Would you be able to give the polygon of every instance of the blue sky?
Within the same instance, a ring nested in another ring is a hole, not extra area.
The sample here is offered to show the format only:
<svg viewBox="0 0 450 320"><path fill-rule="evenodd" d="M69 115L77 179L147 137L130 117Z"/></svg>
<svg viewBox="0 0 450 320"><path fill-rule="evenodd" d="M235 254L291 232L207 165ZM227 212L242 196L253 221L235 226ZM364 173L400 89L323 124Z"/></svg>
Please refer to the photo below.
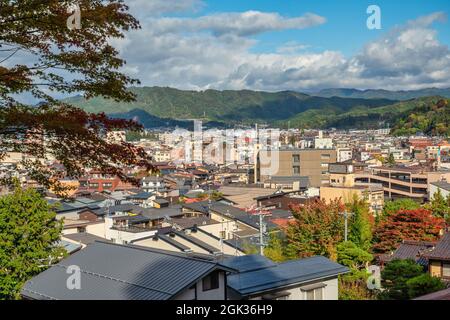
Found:
<svg viewBox="0 0 450 320"><path fill-rule="evenodd" d="M333 87L368 89L411 90L433 87L450 87L450 37L448 17L450 10L450 0L378 0L374 1L358 0L279 0L127 0L131 10L141 22L143 30L130 32L125 39L112 42L128 62L124 72L140 79L144 86L168 86L184 89L198 90L213 89L246 89L276 91L282 90L313 91ZM381 10L382 30L369 30L366 25L368 15L366 11L369 5L378 5Z"/></svg>
<svg viewBox="0 0 450 320"><path fill-rule="evenodd" d="M250 10L257 10L265 12L277 12L286 17L292 17L299 16L307 12L311 12L327 18L327 23L316 28L301 30L286 30L279 32L272 32L255 37L260 43L252 49L256 52L270 52L285 42L294 41L311 45L314 50L319 51L324 49L339 50L347 55L354 54L367 42L377 38L384 32L397 25L401 25L407 21L415 19L419 16L430 14L439 11L443 11L449 14L450 8L450 0L377 0L373 1L359 0L286 0L277 1L269 0L208 0L201 11L195 13L194 16L222 12L242 12ZM365 26L368 15L366 11L367 7L373 4L377 5L381 8L382 18L382 30L370 30ZM450 24L435 23L435 28L439 33L438 37L441 42L450 45Z"/></svg>
<svg viewBox="0 0 450 320"><path fill-rule="evenodd" d="M142 86L165 86L188 90L227 89L239 90L244 89L271 91L293 90L303 92L313 92L328 88L382 89L391 90L414 90L433 87L450 88L450 23L448 19L450 12L450 0L216 0L124 0L141 23L142 29L129 31L123 39L112 39L111 43L126 61L126 65L121 71L141 81ZM365 24L369 16L366 12L368 5L378 5L381 10L382 30L369 30ZM29 58L16 56L24 61ZM74 75L66 74L69 79Z"/></svg>

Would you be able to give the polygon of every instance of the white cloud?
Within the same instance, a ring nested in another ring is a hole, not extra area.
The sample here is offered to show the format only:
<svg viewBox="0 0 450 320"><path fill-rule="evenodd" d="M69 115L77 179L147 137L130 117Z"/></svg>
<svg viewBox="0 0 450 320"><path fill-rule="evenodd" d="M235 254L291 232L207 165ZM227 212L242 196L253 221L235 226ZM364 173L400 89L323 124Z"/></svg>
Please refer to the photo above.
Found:
<svg viewBox="0 0 450 320"><path fill-rule="evenodd" d="M248 11L240 13L223 13L210 15L197 18L164 18L152 20L150 26L158 34L167 33L192 32L210 31L217 36L221 36L227 34L231 34L241 36L249 36L258 34L269 31L274 31L286 29L303 29L315 26L320 25L326 22L325 18L308 12L304 16L292 18L287 18L282 16L277 13L267 13L256 11Z"/></svg>
<svg viewBox="0 0 450 320"><path fill-rule="evenodd" d="M438 40L436 31L431 27L431 23L445 21L445 15L439 12L407 22L404 26L396 27L379 39L364 46L359 53L352 57L346 57L339 51L325 51L318 53L309 53L306 44L289 42L277 49L275 53L253 53L252 49L256 42L247 36L263 32L284 29L299 28L316 25L317 20L311 15L283 20L277 13L248 12L239 14L227 13L195 18L165 18L153 19L141 30L130 34L127 38L116 43L127 61L130 74L141 79L144 85L172 86L185 89L205 89L210 88L225 89L292 90L312 90L330 87L380 88L396 90L401 89L415 89L434 86L441 87L450 86L450 52L448 46L441 44Z"/></svg>
<svg viewBox="0 0 450 320"><path fill-rule="evenodd" d="M163 14L169 13L190 12L194 12L199 10L205 6L204 2L200 0L129 0L126 2L128 6L129 5L131 13L139 18L143 18L151 16L159 16Z"/></svg>

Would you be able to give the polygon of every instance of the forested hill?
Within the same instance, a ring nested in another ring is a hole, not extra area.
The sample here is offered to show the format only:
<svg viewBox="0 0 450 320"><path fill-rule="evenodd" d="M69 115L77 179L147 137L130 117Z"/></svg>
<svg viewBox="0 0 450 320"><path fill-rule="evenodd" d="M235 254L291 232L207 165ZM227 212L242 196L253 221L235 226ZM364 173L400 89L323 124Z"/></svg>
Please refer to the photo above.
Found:
<svg viewBox="0 0 450 320"><path fill-rule="evenodd" d="M268 123L279 127L320 128L381 128L389 126L394 126L397 133L422 131L431 133L436 131L433 126L437 126L437 131L442 132L444 123L437 121L429 123L423 117L429 118L434 116L447 119L448 108L439 108L438 112L434 109L439 100L445 99L439 96L418 98L405 101L396 101L382 98L378 99L362 99L335 97L328 98L309 95L292 91L270 92L243 90L238 91L226 90L187 91L170 88L154 87L130 88L137 98L134 103L121 103L101 98L95 98L87 100L79 96L64 100L91 112L105 112L115 117L135 119L143 123L146 128L169 126L186 126L184 119L201 119L215 126L224 126L240 124ZM416 115L418 119L410 119L410 112Z"/></svg>
<svg viewBox="0 0 450 320"><path fill-rule="evenodd" d="M352 98L373 99L377 99L384 98L382 99L401 100L409 100L423 97L436 96L440 96L450 98L450 88L445 88L441 89L437 88L433 88L417 90L405 91L372 90L374 89L364 90L351 89L339 88L333 88L331 89L325 89L318 92L314 95L325 97L337 97Z"/></svg>
<svg viewBox="0 0 450 320"><path fill-rule="evenodd" d="M421 132L427 135L437 135L450 136L450 99L435 99L430 103L424 103L419 105L405 113L400 117L396 121L392 131L393 135L413 135L419 132Z"/></svg>
<svg viewBox="0 0 450 320"><path fill-rule="evenodd" d="M391 104L395 101L384 99L355 99L335 97L331 98L317 97L291 91L275 92L268 92L244 90L236 91L227 90L223 91L214 90L198 91L185 91L171 88L151 87L129 89L136 94L137 100L132 103L121 103L99 97L87 100L80 96L69 98L65 101L91 112L105 112L109 114L127 113L133 110L142 110L153 116L166 119L182 119L203 118L207 120L231 123L254 123L255 121L272 122L279 120L287 120L307 110L332 110L337 113L347 112L355 108L372 108Z"/></svg>

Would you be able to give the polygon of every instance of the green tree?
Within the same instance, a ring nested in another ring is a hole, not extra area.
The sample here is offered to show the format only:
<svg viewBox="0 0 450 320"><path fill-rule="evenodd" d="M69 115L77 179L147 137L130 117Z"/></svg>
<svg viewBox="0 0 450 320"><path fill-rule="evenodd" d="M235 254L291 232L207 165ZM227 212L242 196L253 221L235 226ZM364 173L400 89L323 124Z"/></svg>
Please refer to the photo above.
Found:
<svg viewBox="0 0 450 320"><path fill-rule="evenodd" d="M338 255L337 262L349 267L351 271L349 274L346 274L339 277L339 300L369 300L374 298L373 294L367 287L367 280L369 275L366 270L365 267L369 262L373 260L373 255L362 249L352 242L349 241L340 243L337 247L337 251Z"/></svg>
<svg viewBox="0 0 450 320"><path fill-rule="evenodd" d="M396 162L393 154L391 153L390 153L387 159L387 164L392 165L390 166L395 165Z"/></svg>
<svg viewBox="0 0 450 320"><path fill-rule="evenodd" d="M285 245L284 241L278 233L270 233L268 243L264 250L264 254L265 256L273 261L278 262L282 262L287 260L288 258L285 253L286 248Z"/></svg>
<svg viewBox="0 0 450 320"><path fill-rule="evenodd" d="M395 259L387 264L383 270L381 274L382 282L382 286L385 290L381 293L380 292L379 298L385 300L404 300L409 299L409 295L407 281L423 274L423 267L417 264L414 260L410 259L403 260Z"/></svg>
<svg viewBox="0 0 450 320"><path fill-rule="evenodd" d="M216 190L214 190L214 191L210 193L209 198L210 199L213 201L217 201L223 198L223 193L220 192Z"/></svg>
<svg viewBox="0 0 450 320"><path fill-rule="evenodd" d="M361 199L354 198L352 202L347 205L348 210L354 214L350 218L350 223L348 239L358 246L364 250L367 250L371 247L373 234L374 220L369 210L369 206L367 201Z"/></svg>
<svg viewBox="0 0 450 320"><path fill-rule="evenodd" d="M440 278L434 277L427 273L423 274L408 280L406 283L408 290L408 294L410 299L411 299L431 293L447 288Z"/></svg>
<svg viewBox="0 0 450 320"><path fill-rule="evenodd" d="M372 300L376 297L372 291L367 288L367 282L369 275L365 269L360 271L352 269L349 274L341 275L339 277L339 287L338 285L339 293L339 300Z"/></svg>
<svg viewBox="0 0 450 320"><path fill-rule="evenodd" d="M401 210L414 210L419 208L420 204L413 200L408 198L404 198L406 199L400 199L392 201L389 201L384 204L383 212L383 216L388 216L394 214L395 214Z"/></svg>
<svg viewBox="0 0 450 320"><path fill-rule="evenodd" d="M373 260L373 256L368 252L364 250L359 247L354 243L350 241L340 243L337 247L337 253L338 255L337 262L344 265L349 267L355 270L359 270L365 267L369 262Z"/></svg>
<svg viewBox="0 0 450 320"><path fill-rule="evenodd" d="M60 237L62 229L62 223L56 220L56 215L53 209L39 193L32 189L23 190L16 186L14 193L0 197L0 299L13 299L18 298L21 287L27 280L46 269L51 264L63 256L64 249L55 245Z"/></svg>
<svg viewBox="0 0 450 320"><path fill-rule="evenodd" d="M429 210L433 213L434 216L438 217L443 218L446 220L448 220L450 212L450 208L448 204L448 199L445 199L442 194L439 188L438 191L434 193L432 198L430 202L425 205L425 208Z"/></svg>

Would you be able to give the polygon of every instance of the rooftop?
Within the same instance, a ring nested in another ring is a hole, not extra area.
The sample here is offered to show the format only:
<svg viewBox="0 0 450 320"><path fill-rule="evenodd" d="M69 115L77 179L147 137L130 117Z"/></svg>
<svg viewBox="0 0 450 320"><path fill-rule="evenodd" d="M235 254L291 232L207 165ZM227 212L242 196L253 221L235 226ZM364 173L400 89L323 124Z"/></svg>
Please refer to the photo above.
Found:
<svg viewBox="0 0 450 320"><path fill-rule="evenodd" d="M450 183L449 183L445 181L439 181L437 182L432 182L431 184L440 188L447 191L450 191Z"/></svg>
<svg viewBox="0 0 450 320"><path fill-rule="evenodd" d="M246 256L233 258L229 266L249 270L228 276L228 286L243 296L248 296L261 293L295 284L307 283L313 280L324 279L332 277L349 272L348 268L332 261L324 257L319 256L290 261L274 265L267 261L265 268L256 269L257 265L261 265L260 261L253 264L252 261L248 261ZM244 262L240 265L239 258L244 258ZM222 263L227 265L227 259Z"/></svg>
<svg viewBox="0 0 450 320"><path fill-rule="evenodd" d="M212 260L203 259L196 257L190 257L185 254L130 245L121 245L103 242L95 242L84 249L72 255L26 282L21 292L23 296L33 299L64 300L164 300L171 299L210 272L218 269L234 271ZM68 268L73 265L79 266L82 274L80 290L69 290L66 285Z"/></svg>

